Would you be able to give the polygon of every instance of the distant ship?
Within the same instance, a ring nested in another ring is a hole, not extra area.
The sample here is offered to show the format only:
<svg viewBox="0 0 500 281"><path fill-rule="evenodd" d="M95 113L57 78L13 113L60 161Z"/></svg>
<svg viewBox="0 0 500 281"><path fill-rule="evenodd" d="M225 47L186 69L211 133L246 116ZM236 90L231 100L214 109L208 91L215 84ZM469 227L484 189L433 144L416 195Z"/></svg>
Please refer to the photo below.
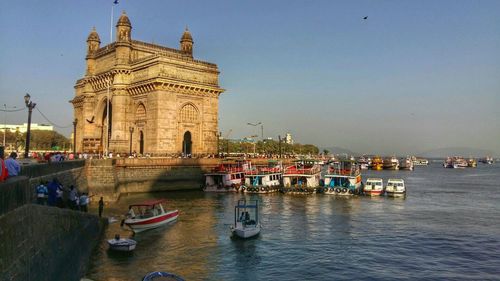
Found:
<svg viewBox="0 0 500 281"><path fill-rule="evenodd" d="M482 158L478 161L485 164L493 164L494 162L493 158L488 156L484 158Z"/></svg>

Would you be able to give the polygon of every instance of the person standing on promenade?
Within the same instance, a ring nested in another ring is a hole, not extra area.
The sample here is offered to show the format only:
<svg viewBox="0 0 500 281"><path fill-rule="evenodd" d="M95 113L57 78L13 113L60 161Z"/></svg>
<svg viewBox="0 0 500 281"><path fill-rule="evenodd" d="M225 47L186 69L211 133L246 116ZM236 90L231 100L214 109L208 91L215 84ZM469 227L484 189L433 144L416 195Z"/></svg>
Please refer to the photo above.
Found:
<svg viewBox="0 0 500 281"><path fill-rule="evenodd" d="M6 160L5 161L5 165L8 171L8 176L11 177L18 176L18 173L19 175L21 169L20 165L17 161L16 159L17 157L17 153L15 152L11 152L10 157Z"/></svg>
<svg viewBox="0 0 500 281"><path fill-rule="evenodd" d="M44 205L48 204L47 203L48 189L44 182L41 181L39 185L36 187L37 199L37 204Z"/></svg>
<svg viewBox="0 0 500 281"><path fill-rule="evenodd" d="M76 210L77 202L76 204L77 196L77 189L73 186L75 185L71 185L70 187L69 196L69 204L71 209Z"/></svg>
<svg viewBox="0 0 500 281"><path fill-rule="evenodd" d="M99 216L101 219L102 215L104 206L103 197L100 197L100 199L98 203L99 205L98 210L99 208Z"/></svg>
<svg viewBox="0 0 500 281"><path fill-rule="evenodd" d="M81 211L86 213L88 211L88 207L87 209L89 199L88 195L85 193L84 193L80 196L79 201L80 199L80 209Z"/></svg>
<svg viewBox="0 0 500 281"><path fill-rule="evenodd" d="M47 188L48 190L48 205L51 206L56 206L57 196L57 191L59 187L59 184L57 178L53 178L53 180L49 183Z"/></svg>
<svg viewBox="0 0 500 281"><path fill-rule="evenodd" d="M0 182L6 180L8 176L8 171L5 165L4 160L4 148L2 147L0 147Z"/></svg>

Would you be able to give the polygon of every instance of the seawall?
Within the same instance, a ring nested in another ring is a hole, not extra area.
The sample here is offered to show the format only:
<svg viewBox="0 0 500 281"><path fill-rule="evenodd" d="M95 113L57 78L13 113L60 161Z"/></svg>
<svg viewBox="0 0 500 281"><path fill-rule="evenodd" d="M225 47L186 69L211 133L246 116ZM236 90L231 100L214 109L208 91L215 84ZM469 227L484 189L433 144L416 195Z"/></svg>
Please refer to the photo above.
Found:
<svg viewBox="0 0 500 281"><path fill-rule="evenodd" d="M31 185L31 180L23 176L8 179L0 184L0 280L18 280L23 281L40 280L44 281L59 280L78 281L84 274L92 251L96 244L102 236L106 224L106 220L100 220L97 216L71 210L31 204L34 199L34 189ZM43 176L50 176L46 172Z"/></svg>

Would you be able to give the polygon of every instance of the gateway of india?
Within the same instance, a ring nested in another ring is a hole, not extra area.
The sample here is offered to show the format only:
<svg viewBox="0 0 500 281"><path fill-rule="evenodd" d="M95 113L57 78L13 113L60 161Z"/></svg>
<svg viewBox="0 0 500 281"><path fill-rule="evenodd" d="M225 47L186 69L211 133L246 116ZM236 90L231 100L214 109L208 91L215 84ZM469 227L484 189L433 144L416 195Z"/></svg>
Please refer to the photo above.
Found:
<svg viewBox="0 0 500 281"><path fill-rule="evenodd" d="M219 87L217 65L199 60L193 59L193 39L187 27L181 38L179 50L131 39L132 25L124 11L116 24L116 41L101 48L99 36L94 27L87 39L86 75L75 83L75 98L69 102L73 103L76 132L76 151L94 153L112 152L117 153L128 153L132 151L142 154L150 154L154 156L162 156L176 154L217 154L218 132L218 97L225 90Z"/></svg>

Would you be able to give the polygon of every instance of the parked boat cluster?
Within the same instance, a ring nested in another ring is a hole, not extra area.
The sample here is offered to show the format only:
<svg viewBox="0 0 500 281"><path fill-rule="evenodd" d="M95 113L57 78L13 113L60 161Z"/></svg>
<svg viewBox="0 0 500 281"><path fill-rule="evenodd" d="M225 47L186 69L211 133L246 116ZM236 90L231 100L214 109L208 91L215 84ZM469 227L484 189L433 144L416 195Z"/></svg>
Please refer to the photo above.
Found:
<svg viewBox="0 0 500 281"><path fill-rule="evenodd" d="M322 177L322 170L321 163L316 160L297 160L291 165L284 167L280 161L270 161L265 165L254 165L248 160L233 160L227 161L214 168L211 172L205 174L205 184L202 189L206 192L236 192L262 194L278 192L286 194L301 194L320 193L328 195L346 196L361 195L374 195L373 188L364 184L362 180L361 165L358 161L351 159L329 161ZM394 179L388 182L387 188L381 185L382 189L377 195L406 193L403 180ZM392 192L393 185L398 187Z"/></svg>
<svg viewBox="0 0 500 281"><path fill-rule="evenodd" d="M429 165L429 160L422 158L418 158L414 156L408 156L404 158L398 158L394 156L390 157L383 158L379 156L363 156L356 160L360 163L361 169L382 170L413 170L414 166Z"/></svg>
<svg viewBox="0 0 500 281"><path fill-rule="evenodd" d="M477 166L477 161L473 158L466 159L462 157L456 156L452 157L447 157L447 158L443 163L443 167L446 168L476 168Z"/></svg>

